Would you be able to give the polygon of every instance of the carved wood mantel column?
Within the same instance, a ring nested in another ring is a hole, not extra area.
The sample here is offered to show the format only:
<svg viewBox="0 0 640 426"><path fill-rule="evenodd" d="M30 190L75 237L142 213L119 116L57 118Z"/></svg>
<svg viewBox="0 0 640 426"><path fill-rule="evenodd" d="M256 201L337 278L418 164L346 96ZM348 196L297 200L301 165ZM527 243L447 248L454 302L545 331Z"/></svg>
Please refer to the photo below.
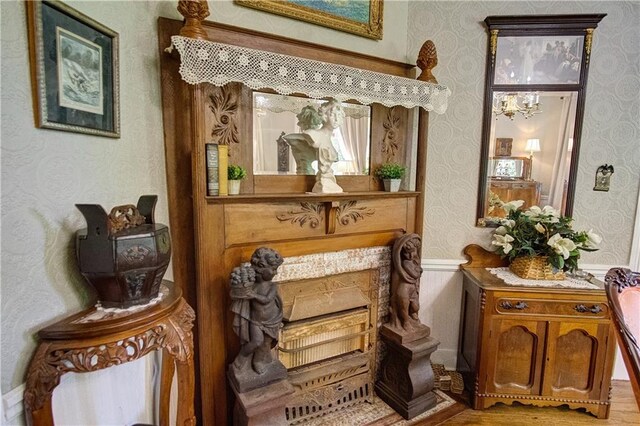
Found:
<svg viewBox="0 0 640 426"><path fill-rule="evenodd" d="M94 307L67 318L42 330L38 333L41 340L28 368L24 401L27 425L53 425L52 394L62 375L68 372L91 372L136 360L155 350L163 350L163 367L161 375L161 407L160 418L161 424L169 424L169 412L170 392L173 373L177 370L178 386L177 425L195 425L194 396L193 336L191 331L195 317L194 311L181 296L181 290L166 281L162 284L163 299L156 304L130 312L115 313L100 311Z"/></svg>

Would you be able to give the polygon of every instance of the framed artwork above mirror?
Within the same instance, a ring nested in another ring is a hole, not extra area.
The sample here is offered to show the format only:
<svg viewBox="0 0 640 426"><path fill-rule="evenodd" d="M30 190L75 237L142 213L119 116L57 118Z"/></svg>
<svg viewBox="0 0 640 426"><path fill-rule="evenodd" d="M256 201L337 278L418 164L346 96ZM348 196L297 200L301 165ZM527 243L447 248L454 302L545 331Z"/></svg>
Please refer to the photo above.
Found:
<svg viewBox="0 0 640 426"><path fill-rule="evenodd" d="M523 207L551 205L566 215L572 215L589 63L595 28L605 14L584 15L490 16L485 19L488 30L488 48L486 68L482 144L476 224L480 226L497 226L505 214L501 206L509 201L524 200Z"/></svg>

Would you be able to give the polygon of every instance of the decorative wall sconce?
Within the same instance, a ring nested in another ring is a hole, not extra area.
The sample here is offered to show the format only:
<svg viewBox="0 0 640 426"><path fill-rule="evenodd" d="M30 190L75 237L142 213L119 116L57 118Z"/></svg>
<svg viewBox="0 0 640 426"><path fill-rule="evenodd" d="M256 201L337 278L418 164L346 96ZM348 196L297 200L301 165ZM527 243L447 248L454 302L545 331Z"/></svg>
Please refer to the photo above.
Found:
<svg viewBox="0 0 640 426"><path fill-rule="evenodd" d="M594 191L609 191L610 183L610 176L614 173L614 169L613 165L604 164L597 169L596 173Z"/></svg>
<svg viewBox="0 0 640 426"><path fill-rule="evenodd" d="M538 93L512 93L500 94L496 93L494 100L493 113L495 114L497 119L499 115L504 115L512 120L519 113L528 118L541 112ZM522 106L519 102L519 98L521 99Z"/></svg>

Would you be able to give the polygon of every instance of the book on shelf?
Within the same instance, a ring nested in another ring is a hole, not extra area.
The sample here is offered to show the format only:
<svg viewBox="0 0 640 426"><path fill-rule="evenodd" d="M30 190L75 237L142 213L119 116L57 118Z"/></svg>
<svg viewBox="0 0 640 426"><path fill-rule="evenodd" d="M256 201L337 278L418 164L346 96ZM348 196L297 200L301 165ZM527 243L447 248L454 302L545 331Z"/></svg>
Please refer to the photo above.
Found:
<svg viewBox="0 0 640 426"><path fill-rule="evenodd" d="M211 143L206 143L206 159L207 181L207 195L211 196L228 195L228 177L227 173L228 163L228 146Z"/></svg>

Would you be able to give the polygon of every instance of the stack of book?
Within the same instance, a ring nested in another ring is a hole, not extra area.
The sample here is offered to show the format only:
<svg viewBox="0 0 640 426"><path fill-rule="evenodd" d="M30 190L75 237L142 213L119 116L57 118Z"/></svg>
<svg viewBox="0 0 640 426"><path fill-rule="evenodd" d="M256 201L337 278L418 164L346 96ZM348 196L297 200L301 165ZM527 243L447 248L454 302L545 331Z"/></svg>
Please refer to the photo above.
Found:
<svg viewBox="0 0 640 426"><path fill-rule="evenodd" d="M211 143L206 143L206 159L207 181L207 196L217 196L228 195L228 145L223 145Z"/></svg>

